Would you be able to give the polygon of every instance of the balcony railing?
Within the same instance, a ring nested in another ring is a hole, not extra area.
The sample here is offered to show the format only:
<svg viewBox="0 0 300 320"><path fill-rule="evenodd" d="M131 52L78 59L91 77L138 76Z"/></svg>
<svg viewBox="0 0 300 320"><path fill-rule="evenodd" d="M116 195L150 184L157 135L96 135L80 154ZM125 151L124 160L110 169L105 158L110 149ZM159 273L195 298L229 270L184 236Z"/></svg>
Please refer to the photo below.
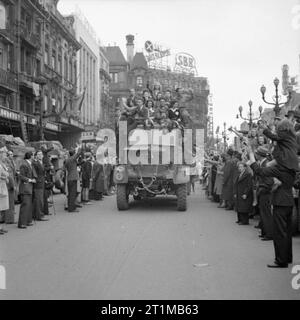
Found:
<svg viewBox="0 0 300 320"><path fill-rule="evenodd" d="M0 68L0 85L12 90L13 91L15 91L17 88L17 83L15 75L8 71L4 70Z"/></svg>

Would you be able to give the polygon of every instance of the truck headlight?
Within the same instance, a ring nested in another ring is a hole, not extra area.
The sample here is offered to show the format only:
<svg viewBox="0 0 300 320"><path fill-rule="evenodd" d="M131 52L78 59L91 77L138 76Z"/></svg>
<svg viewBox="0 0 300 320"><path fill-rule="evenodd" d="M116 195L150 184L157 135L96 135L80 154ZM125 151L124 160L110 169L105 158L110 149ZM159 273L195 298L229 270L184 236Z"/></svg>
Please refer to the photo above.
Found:
<svg viewBox="0 0 300 320"><path fill-rule="evenodd" d="M125 175L125 168L123 167L118 167L116 170L115 176L116 180L119 180L120 181L124 179Z"/></svg>

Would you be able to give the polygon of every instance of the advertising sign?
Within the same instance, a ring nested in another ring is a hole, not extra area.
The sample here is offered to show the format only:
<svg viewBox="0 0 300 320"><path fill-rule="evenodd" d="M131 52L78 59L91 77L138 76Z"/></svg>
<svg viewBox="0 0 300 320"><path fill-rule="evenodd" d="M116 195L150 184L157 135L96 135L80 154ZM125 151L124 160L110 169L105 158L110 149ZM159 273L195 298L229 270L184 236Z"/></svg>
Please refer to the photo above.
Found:
<svg viewBox="0 0 300 320"><path fill-rule="evenodd" d="M174 71L176 72L192 74L197 74L196 63L195 58L191 55L187 53L182 53L184 52L176 54L175 61L175 66Z"/></svg>

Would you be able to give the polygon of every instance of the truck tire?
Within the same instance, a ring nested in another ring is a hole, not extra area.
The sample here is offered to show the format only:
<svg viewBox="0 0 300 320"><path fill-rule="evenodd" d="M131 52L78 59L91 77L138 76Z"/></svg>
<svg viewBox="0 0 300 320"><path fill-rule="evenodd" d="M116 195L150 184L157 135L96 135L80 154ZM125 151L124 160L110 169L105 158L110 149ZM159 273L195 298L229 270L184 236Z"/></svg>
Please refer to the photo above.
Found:
<svg viewBox="0 0 300 320"><path fill-rule="evenodd" d="M128 202L127 185L125 184L118 184L117 187L117 204L118 210L128 210L129 206Z"/></svg>
<svg viewBox="0 0 300 320"><path fill-rule="evenodd" d="M140 195L133 195L133 199L136 201L140 201L142 199Z"/></svg>
<svg viewBox="0 0 300 320"><path fill-rule="evenodd" d="M187 207L187 184L180 184L182 185L178 185L177 190L177 210L180 211L186 211Z"/></svg>

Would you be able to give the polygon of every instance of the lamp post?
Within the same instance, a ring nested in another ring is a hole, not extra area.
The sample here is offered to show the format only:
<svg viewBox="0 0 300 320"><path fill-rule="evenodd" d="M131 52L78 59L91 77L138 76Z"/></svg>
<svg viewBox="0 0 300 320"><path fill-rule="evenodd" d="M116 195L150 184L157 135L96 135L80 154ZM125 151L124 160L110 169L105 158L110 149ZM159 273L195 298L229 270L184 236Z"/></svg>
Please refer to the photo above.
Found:
<svg viewBox="0 0 300 320"><path fill-rule="evenodd" d="M35 110L34 114L37 118L38 119L39 137L40 140L44 141L44 133L43 120L45 116L45 112L43 107L44 99L44 87L47 83L46 79L44 77L40 77L36 79L34 81L40 85L40 96L38 102L39 100L39 107Z"/></svg>
<svg viewBox="0 0 300 320"><path fill-rule="evenodd" d="M274 110L276 118L278 116L279 116L281 110L281 106L285 105L286 104L291 100L292 94L292 88L290 87L288 87L288 94L287 101L285 102L279 102L281 101L281 97L278 93L279 79L277 78L275 78L273 82L275 87L275 94L272 98L274 102L268 102L265 97L266 89L266 88L263 84L260 89L262 96L263 101L267 104L275 106L274 107L273 111Z"/></svg>
<svg viewBox="0 0 300 320"><path fill-rule="evenodd" d="M237 115L237 119L240 118L249 122L249 129L251 130L253 125L253 121L259 120L260 119L262 114L263 108L262 106L259 106L259 117L253 117L252 107L253 103L251 100L248 102L249 108L249 117L243 117L242 112L243 112L243 108L241 105L239 108L239 115Z"/></svg>
<svg viewBox="0 0 300 320"><path fill-rule="evenodd" d="M226 122L223 123L224 131L223 130L222 134L224 145L224 152L226 151L227 147L227 143L228 135L226 133Z"/></svg>

